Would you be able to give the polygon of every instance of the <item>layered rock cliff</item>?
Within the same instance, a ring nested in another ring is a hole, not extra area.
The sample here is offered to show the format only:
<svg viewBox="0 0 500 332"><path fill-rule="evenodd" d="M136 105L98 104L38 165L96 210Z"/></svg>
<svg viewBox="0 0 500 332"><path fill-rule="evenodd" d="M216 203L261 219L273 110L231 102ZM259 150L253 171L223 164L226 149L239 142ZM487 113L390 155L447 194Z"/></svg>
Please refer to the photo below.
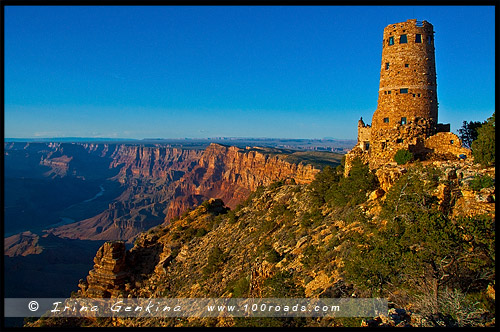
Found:
<svg viewBox="0 0 500 332"><path fill-rule="evenodd" d="M256 149L243 150L233 146L229 147L216 144L211 144L204 152L196 166L178 182L175 191L175 198L170 205L166 216L167 220L200 203L207 198L221 198L228 207L233 208L259 186L266 186L278 180L292 180L298 184L310 183L319 170L310 165L290 163L284 160L284 155L268 155Z"/></svg>
<svg viewBox="0 0 500 332"><path fill-rule="evenodd" d="M221 198L229 207L233 208L259 186L264 186L279 180L288 180L299 184L311 182L319 169L303 163L291 163L279 154L271 155L257 149L244 149L212 144L204 150L187 150L157 146L151 147L142 146L82 144L78 146L86 155L98 157L108 162L106 169L115 171L112 179L119 181L124 187L123 193L108 205L107 209L95 216L75 223L58 227L50 230L54 235L76 239L103 240L121 240L130 241L140 232L169 220L210 198ZM58 146L56 150L44 159L43 163L52 167L50 174L64 175L71 169L77 169L71 164L80 160L79 168L84 157L74 158L63 153L70 148Z"/></svg>
<svg viewBox="0 0 500 332"><path fill-rule="evenodd" d="M109 167L120 168L120 171L117 177L122 183L133 177L150 177L158 179L164 179L168 181L175 181L181 178L184 173L188 171L195 166L204 152L200 150L186 150L159 146L153 147L119 145L110 156L112 160Z"/></svg>

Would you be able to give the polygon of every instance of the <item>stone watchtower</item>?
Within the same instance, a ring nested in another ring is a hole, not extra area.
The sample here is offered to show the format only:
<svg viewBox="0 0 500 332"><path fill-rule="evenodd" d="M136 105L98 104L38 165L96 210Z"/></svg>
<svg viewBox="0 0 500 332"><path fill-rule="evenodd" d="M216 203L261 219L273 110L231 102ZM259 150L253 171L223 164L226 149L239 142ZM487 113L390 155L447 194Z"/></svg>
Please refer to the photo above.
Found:
<svg viewBox="0 0 500 332"><path fill-rule="evenodd" d="M438 111L434 35L433 25L426 21L418 21L414 18L405 22L387 25L384 30L382 44L382 57L377 108L373 115L371 126L365 125L362 119L358 122L358 144L352 152L358 155L373 168L380 166L392 160L397 150L407 149L419 156L431 153L463 153L460 141L456 135L449 133L450 125L438 124ZM448 132L430 141L430 137L440 132ZM448 145L454 145L457 149L448 149Z"/></svg>
<svg viewBox="0 0 500 332"><path fill-rule="evenodd" d="M388 129L393 128L395 124L406 124L414 118L419 117L427 120L435 126L438 118L438 107L436 89L436 75L433 25L425 21L408 20L407 22L389 25L384 30L383 39L382 60L378 98L378 106L373 116L372 123L372 134L376 136Z"/></svg>

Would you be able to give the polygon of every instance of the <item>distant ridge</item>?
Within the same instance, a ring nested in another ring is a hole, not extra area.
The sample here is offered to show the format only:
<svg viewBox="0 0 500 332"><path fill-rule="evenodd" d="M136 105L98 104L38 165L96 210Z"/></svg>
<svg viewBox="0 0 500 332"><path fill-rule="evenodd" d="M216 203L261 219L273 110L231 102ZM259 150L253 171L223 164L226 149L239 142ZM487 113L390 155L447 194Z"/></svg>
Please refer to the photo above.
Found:
<svg viewBox="0 0 500 332"><path fill-rule="evenodd" d="M136 145L151 146L163 145L188 149L204 149L212 143L222 144L244 148L258 146L284 149L303 150L329 151L339 153L346 153L356 145L357 140L353 139L318 138L314 139L294 138L264 138L258 137L254 138L248 137L221 137L199 138L145 138L141 139L125 138L112 138L80 137L54 137L52 138L4 138L4 143L17 143L21 142L30 143L34 143L38 142L43 143L51 142L58 143L115 143Z"/></svg>
<svg viewBox="0 0 500 332"><path fill-rule="evenodd" d="M51 138L4 138L4 142L88 142L93 141L91 142L98 141L121 141L119 142L128 141L138 141L137 139L127 138L111 138L79 137L53 137Z"/></svg>

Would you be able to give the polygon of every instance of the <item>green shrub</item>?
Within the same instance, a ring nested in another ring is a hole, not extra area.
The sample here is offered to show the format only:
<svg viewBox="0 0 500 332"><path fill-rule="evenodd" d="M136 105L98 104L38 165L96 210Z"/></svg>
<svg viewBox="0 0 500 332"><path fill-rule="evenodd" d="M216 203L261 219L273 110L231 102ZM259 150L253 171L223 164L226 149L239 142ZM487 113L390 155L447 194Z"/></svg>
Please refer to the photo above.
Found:
<svg viewBox="0 0 500 332"><path fill-rule="evenodd" d="M280 254L269 244L265 243L266 244L261 245L257 251L258 256L264 256L267 261L271 263L275 263L279 262L282 258Z"/></svg>
<svg viewBox="0 0 500 332"><path fill-rule="evenodd" d="M484 188L488 188L494 186L495 184L495 180L489 176L487 175L477 175L470 181L469 186L470 188L475 191L479 191Z"/></svg>
<svg viewBox="0 0 500 332"><path fill-rule="evenodd" d="M299 298L304 296L304 288L301 286L296 284L293 277L292 273L288 271L279 271L274 275L264 281L264 285L265 289L264 293L264 297L280 298L295 297Z"/></svg>
<svg viewBox="0 0 500 332"><path fill-rule="evenodd" d="M237 222L238 221L238 217L233 210L229 210L231 211L228 211L227 216L228 220L227 218L229 224L233 224Z"/></svg>
<svg viewBox="0 0 500 332"><path fill-rule="evenodd" d="M180 218L186 218L192 210L193 209L189 208L181 214Z"/></svg>
<svg viewBox="0 0 500 332"><path fill-rule="evenodd" d="M268 188L269 190L273 190L278 188L284 185L284 181L283 180L280 180L276 181L270 184Z"/></svg>
<svg viewBox="0 0 500 332"><path fill-rule="evenodd" d="M295 215L289 208L288 204L278 203L272 209L270 214L270 218L274 221L278 220L282 220L286 222L289 221L293 220L293 218Z"/></svg>
<svg viewBox="0 0 500 332"><path fill-rule="evenodd" d="M197 237L201 237L207 234L209 232L204 228L198 228L196 231L195 236Z"/></svg>
<svg viewBox="0 0 500 332"><path fill-rule="evenodd" d="M302 217L301 222L301 226L305 228L318 225L318 224L322 222L324 217L323 216L320 210L316 208L315 208L311 210L313 211L306 211Z"/></svg>
<svg viewBox="0 0 500 332"><path fill-rule="evenodd" d="M249 278L245 276L243 276L236 281L232 287L232 289L233 297L238 298L242 298L247 296L250 288L250 285Z"/></svg>
<svg viewBox="0 0 500 332"><path fill-rule="evenodd" d="M200 205L203 206L206 210L206 212L212 214L212 215L217 216L221 214L226 214L229 209L230 208L225 207L224 202L220 199L210 199L205 201Z"/></svg>
<svg viewBox="0 0 500 332"><path fill-rule="evenodd" d="M336 207L355 206L364 202L367 200L367 194L375 189L377 185L377 181L376 176L372 173L367 165L363 164L359 158L355 158L352 162L348 177L342 177L337 184L333 183L329 189L325 198L332 206Z"/></svg>
<svg viewBox="0 0 500 332"><path fill-rule="evenodd" d="M317 265L320 261L320 252L316 247L312 245L308 245L304 250L303 255L301 262L304 266L305 267L309 269L312 268Z"/></svg>
<svg viewBox="0 0 500 332"><path fill-rule="evenodd" d="M226 260L227 258L227 254L226 254L218 247L214 247L211 251L208 257L207 264L203 269L203 274L206 276L213 274Z"/></svg>
<svg viewBox="0 0 500 332"><path fill-rule="evenodd" d="M403 165L413 160L414 156L411 152L405 149L399 149L394 156L394 162L395 160L398 165Z"/></svg>
<svg viewBox="0 0 500 332"><path fill-rule="evenodd" d="M364 230L356 236L347 236L341 249L341 256L345 264L341 269L345 279L360 289L370 291L372 296L387 295L396 290L401 294L415 298L416 294L428 294L436 303L442 291L446 287L468 292L477 292L494 279L495 249L494 218L487 215L453 219L441 211L438 203L432 193L439 184L439 173L435 169L418 167L411 169L392 186L387 194L380 216L387 222L383 228L367 223L360 225Z"/></svg>
<svg viewBox="0 0 500 332"><path fill-rule="evenodd" d="M315 175L315 179L311 183L309 187L312 193L313 205L320 206L326 202L326 197L332 186L337 184L340 180L342 174L330 166L326 166L322 171Z"/></svg>

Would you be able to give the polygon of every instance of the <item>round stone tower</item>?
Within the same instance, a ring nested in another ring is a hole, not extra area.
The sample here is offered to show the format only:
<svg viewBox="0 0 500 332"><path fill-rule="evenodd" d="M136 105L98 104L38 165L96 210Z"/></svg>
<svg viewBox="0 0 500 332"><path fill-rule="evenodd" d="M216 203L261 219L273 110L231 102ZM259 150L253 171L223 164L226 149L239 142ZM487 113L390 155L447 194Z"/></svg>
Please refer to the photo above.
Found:
<svg viewBox="0 0 500 332"><path fill-rule="evenodd" d="M398 125L404 125L413 121L417 118L424 120L429 128L428 135L432 135L436 130L438 111L436 84L434 37L433 25L428 22L411 19L405 22L393 24L386 27L383 34L383 44L378 101L378 105L372 120L371 138L377 140L377 136L384 136L385 130L393 128Z"/></svg>
<svg viewBox="0 0 500 332"><path fill-rule="evenodd" d="M388 25L384 30L381 68L377 110L373 113L372 124L367 126L361 118L358 122L358 143L346 156L345 162L344 175L348 175L354 159L359 158L373 170L389 164L396 164L394 157L399 150L409 150L417 160L428 160L432 158L447 160L472 156L470 150L462 147L459 137L450 132L450 124L438 124L438 109L433 25L428 22L411 19L405 22Z"/></svg>

